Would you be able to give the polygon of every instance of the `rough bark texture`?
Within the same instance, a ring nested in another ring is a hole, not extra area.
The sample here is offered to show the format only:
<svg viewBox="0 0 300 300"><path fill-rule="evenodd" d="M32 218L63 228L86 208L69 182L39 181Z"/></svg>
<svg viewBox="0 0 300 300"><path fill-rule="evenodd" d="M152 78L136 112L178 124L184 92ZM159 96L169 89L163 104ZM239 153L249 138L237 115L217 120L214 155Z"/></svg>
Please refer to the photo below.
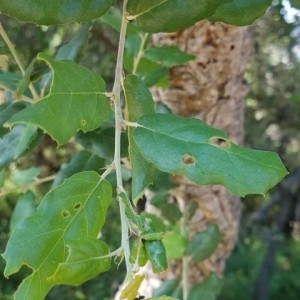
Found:
<svg viewBox="0 0 300 300"><path fill-rule="evenodd" d="M156 45L178 45L180 49L196 56L195 60L183 66L172 68L170 72L170 85L168 89L156 89L154 93L156 101L160 101L168 105L174 113L189 117L196 117L215 127L226 131L230 139L241 145L243 137L243 100L247 92L247 87L242 76L252 52L252 40L247 28L239 28L217 23L211 23L203 21L191 28L180 32L169 34L158 34L154 36L153 41ZM224 269L226 259L233 248L237 239L240 211L239 199L230 195L224 188L219 186L201 187L196 186L182 177L176 177L174 180L181 185L172 193L186 202L191 200L198 201L198 209L190 222L191 233L205 229L208 223L217 223L222 233L221 241L215 253L208 259L198 264L190 265L190 284L200 281L212 271L221 276ZM181 270L180 264L174 263L164 278L169 278L180 274Z"/></svg>

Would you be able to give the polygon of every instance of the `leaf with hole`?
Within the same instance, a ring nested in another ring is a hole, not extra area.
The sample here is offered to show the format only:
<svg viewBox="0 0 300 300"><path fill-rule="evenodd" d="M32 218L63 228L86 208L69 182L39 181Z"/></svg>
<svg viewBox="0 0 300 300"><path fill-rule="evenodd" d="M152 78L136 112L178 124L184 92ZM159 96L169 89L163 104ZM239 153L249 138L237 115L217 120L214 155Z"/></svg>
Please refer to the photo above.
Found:
<svg viewBox="0 0 300 300"><path fill-rule="evenodd" d="M82 272L80 281L90 279L88 272L86 279L84 271L89 267L94 268L94 260L78 263L78 258L82 259L86 250L84 246L78 247L77 241L88 239L95 241L105 221L107 209L111 199L112 191L110 184L106 181L102 180L96 172L86 171L75 175L65 180L63 184L52 190L43 198L35 214L19 223L13 232L3 256L6 261L4 275L7 277L17 272L25 265L32 269L32 273L21 283L15 295L15 300L32 299L44 299L49 290L58 282L66 282L77 279L69 279L68 270L72 269L72 262L76 272ZM103 264L103 270L107 268L106 260ZM108 251L99 251L99 256ZM57 273L60 279L54 279ZM88 256L91 252L86 252ZM61 275L65 274L66 278Z"/></svg>
<svg viewBox="0 0 300 300"><path fill-rule="evenodd" d="M219 6L213 15L208 18L211 22L222 22L233 25L240 26L248 25L252 23L266 12L267 8L272 4L272 0L233 0Z"/></svg>
<svg viewBox="0 0 300 300"><path fill-rule="evenodd" d="M137 25L142 31L149 32L174 32L191 26L200 20L208 18L224 0L196 0L152 0L148 1L142 0L129 0L127 8L129 15L129 19L134 19L137 21Z"/></svg>
<svg viewBox="0 0 300 300"><path fill-rule="evenodd" d="M55 0L51 0L51 3L45 3L45 0L0 0L0 13L10 16L24 22L30 22L42 25L64 24L75 21L78 22L87 21L99 17L107 12L113 2L112 0L79 0L75 1L69 0L65 1Z"/></svg>
<svg viewBox="0 0 300 300"><path fill-rule="evenodd" d="M28 123L39 127L50 135L60 145L66 143L77 130L90 131L99 127L102 123L108 119L111 113L110 105L105 93L105 83L101 77L87 69L71 61L67 60L57 61L42 53L38 57L48 63L52 70L53 74L53 80L50 93L38 102L26 108L13 116L7 124L10 126L17 123Z"/></svg>
<svg viewBox="0 0 300 300"><path fill-rule="evenodd" d="M168 114L151 114L141 117L138 121L138 127L134 129L133 135L133 139L137 146L137 148L146 161L151 163L160 170L174 174L183 174L198 185L219 184L223 185L232 193L236 195L243 196L250 194L264 194L284 177L287 175L287 171L276 153L248 149L239 147L228 140L225 133L209 126L197 119L191 118L189 119L174 115Z"/></svg>

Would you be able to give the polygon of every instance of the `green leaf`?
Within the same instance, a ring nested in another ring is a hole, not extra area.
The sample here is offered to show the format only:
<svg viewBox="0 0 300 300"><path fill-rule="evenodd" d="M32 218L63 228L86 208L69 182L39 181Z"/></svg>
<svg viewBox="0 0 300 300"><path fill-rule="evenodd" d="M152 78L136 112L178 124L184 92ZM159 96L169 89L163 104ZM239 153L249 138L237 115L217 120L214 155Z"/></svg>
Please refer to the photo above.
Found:
<svg viewBox="0 0 300 300"><path fill-rule="evenodd" d="M115 143L114 136L115 129L112 127L105 128L99 128L95 130L86 133L78 132L75 137L77 142L81 144L84 147L100 157L110 160L113 160L114 154L114 148ZM128 152L127 150L128 146L128 142L126 134L121 134L121 157L128 157Z"/></svg>
<svg viewBox="0 0 300 300"><path fill-rule="evenodd" d="M149 48L144 51L144 56L150 60L161 63L162 65L166 67L170 67L183 64L186 63L191 60L195 59L195 56L181 51L178 47L174 46L168 46L154 47L154 46Z"/></svg>
<svg viewBox="0 0 300 300"><path fill-rule="evenodd" d="M21 221L30 216L33 215L36 209L34 204L35 198L34 194L30 191L27 191L25 194L21 195L17 202L17 203L13 211L10 222L10 231L11 233L14 229Z"/></svg>
<svg viewBox="0 0 300 300"><path fill-rule="evenodd" d="M202 261L206 259L210 256L211 256L217 247L220 240L221 236L218 226L214 224L210 224L205 231L195 233L189 243L187 250L187 255L191 256L191 261L196 262Z"/></svg>
<svg viewBox="0 0 300 300"><path fill-rule="evenodd" d="M233 25L240 26L248 25L252 23L258 18L263 15L268 7L272 4L272 0L233 0L229 2L219 6L213 15L208 18L209 20L214 22L219 21L229 24Z"/></svg>
<svg viewBox="0 0 300 300"><path fill-rule="evenodd" d="M166 252L163 244L161 240L143 240L144 244L147 255L151 263L153 272L155 273L159 273L167 269L168 264L167 263Z"/></svg>
<svg viewBox="0 0 300 300"><path fill-rule="evenodd" d="M133 131L133 138L139 151L145 159L156 166L160 170L174 174L184 174L191 180L197 184L201 185L214 184L222 184L232 193L236 195L243 196L250 194L264 194L284 177L288 174L277 154L270 152L253 150L239 147L228 140L225 133L219 130L210 127L200 120L192 118L189 119L174 115L166 114L152 114L141 117L138 122L139 126ZM217 141L221 141L220 146Z"/></svg>
<svg viewBox="0 0 300 300"><path fill-rule="evenodd" d="M92 153L84 150L77 153L72 157L71 161L66 164L64 164L56 175L55 179L52 185L52 188L57 186L63 182L63 180L79 172L84 171L95 171L99 173L100 169L104 167L104 160L100 158Z"/></svg>
<svg viewBox="0 0 300 300"><path fill-rule="evenodd" d="M65 262L59 264L54 274L46 279L54 284L80 285L86 281L93 278L99 274L106 271L110 269L111 258L107 257L109 253L109 249L108 245L104 242L96 239L84 239L70 241L65 245L68 249L68 256Z"/></svg>
<svg viewBox="0 0 300 300"><path fill-rule="evenodd" d="M12 181L16 186L22 186L27 184L33 181L39 176L40 172L39 168L34 167L30 167L32 168L21 170L15 170L17 171L13 174Z"/></svg>
<svg viewBox="0 0 300 300"><path fill-rule="evenodd" d="M0 73L0 87L4 87L4 88L9 90L12 91L16 91L17 88L20 80L21 80L21 76L17 74L8 72L4 72L6 73Z"/></svg>
<svg viewBox="0 0 300 300"><path fill-rule="evenodd" d="M177 279L171 279L169 280L163 281L163 282L158 288L153 291L153 296L157 296L156 297L164 295L172 295L175 290L180 284Z"/></svg>
<svg viewBox="0 0 300 300"><path fill-rule="evenodd" d="M179 259L183 257L188 243L187 239L181 234L180 227L177 225L172 228L172 231L168 231L164 237L163 239L163 243L165 247L166 251L167 258L170 259Z"/></svg>
<svg viewBox="0 0 300 300"><path fill-rule="evenodd" d="M134 75L128 75L125 79L124 84L124 88L126 104L126 119L131 122L136 122L141 116L145 114L154 112L154 104L151 93L145 85L140 78ZM129 156L131 164L132 172L132 198L134 203L136 204L137 200L141 197L148 185L153 182L154 170L153 166L144 159L141 155L138 149L132 136L132 130L130 127L128 130L129 142Z"/></svg>
<svg viewBox="0 0 300 300"><path fill-rule="evenodd" d="M107 12L113 2L112 0L78 0L75 2L71 0L64 1L56 0L52 0L51 4L46 2L43 0L0 0L0 12L24 22L30 22L42 25L64 24L75 21L78 22L87 21L99 17Z"/></svg>
<svg viewBox="0 0 300 300"><path fill-rule="evenodd" d="M160 0L129 0L128 3L127 9L130 16L129 18L136 19L138 27L145 32L174 32L191 26L202 19L205 19L212 15L216 9L224 0L209 0L211 1L203 0Z"/></svg>
<svg viewBox="0 0 300 300"><path fill-rule="evenodd" d="M49 134L60 145L66 143L77 130L89 131L97 128L105 121L109 118L111 111L109 102L105 95L105 83L101 77L87 69L68 60L56 61L48 56L40 54L39 58L47 62L51 68L53 73L53 81L49 95L42 99L37 103L30 106L15 115L9 120L8 125L10 126L16 123L26 123L33 124L39 127Z"/></svg>
<svg viewBox="0 0 300 300"><path fill-rule="evenodd" d="M7 263L4 272L6 277L19 271L22 266L25 265L32 269L32 273L21 283L15 295L15 300L32 299L38 300L44 298L55 283L48 280L48 278L54 275L56 271L59 272L62 263L72 262L79 255L80 249L84 249L84 245L78 249L77 243L74 252L72 246L77 241L88 239L96 239L104 223L108 206L111 199L112 189L108 182L103 180L96 172L90 171L86 171L75 175L65 180L64 183L51 191L44 197L34 215L20 222L13 232L3 256ZM82 271L86 270L86 264L82 263ZM89 262L92 269L95 263L93 260ZM66 265L66 268L72 267ZM64 280L60 277L60 281Z"/></svg>
<svg viewBox="0 0 300 300"><path fill-rule="evenodd" d="M148 298L148 300L177 300L177 298L175 298L167 296L162 296L160 297L156 297L152 298L154 297Z"/></svg>
<svg viewBox="0 0 300 300"><path fill-rule="evenodd" d="M215 274L212 273L202 282L198 284L193 286L188 297L188 300L197 300L201 299L210 300L215 300L217 297L220 291L221 285L221 281L217 278Z"/></svg>
<svg viewBox="0 0 300 300"><path fill-rule="evenodd" d="M20 101L20 102L9 103L5 103L1 105L0 106L0 126L2 126L16 113L22 110L27 107L27 103L25 102Z"/></svg>
<svg viewBox="0 0 300 300"><path fill-rule="evenodd" d="M292 7L297 8L295 9L300 9L300 0L289 0L290 3Z"/></svg>
<svg viewBox="0 0 300 300"><path fill-rule="evenodd" d="M4 167L13 161L25 154L36 146L40 139L40 135L36 127L31 125L17 125L9 132L3 136L0 140L0 168Z"/></svg>

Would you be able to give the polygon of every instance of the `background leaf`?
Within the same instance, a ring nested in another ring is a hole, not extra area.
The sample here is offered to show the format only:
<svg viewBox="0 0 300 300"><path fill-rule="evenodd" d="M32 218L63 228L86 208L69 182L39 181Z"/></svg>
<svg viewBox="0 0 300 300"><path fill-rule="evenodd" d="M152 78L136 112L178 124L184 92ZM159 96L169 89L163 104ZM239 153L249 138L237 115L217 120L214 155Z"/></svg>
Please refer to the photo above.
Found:
<svg viewBox="0 0 300 300"><path fill-rule="evenodd" d="M130 15L136 19L138 27L143 31L148 32L174 32L188 27L193 25L200 20L208 18L224 0L200 0L196 1L192 0L153 0L149 1L139 0L129 0L128 3L127 9Z"/></svg>
<svg viewBox="0 0 300 300"><path fill-rule="evenodd" d="M24 22L30 22L42 25L46 25L63 24L75 21L78 22L87 21L99 17L107 12L114 0L78 0L75 2L71 0L64 1L56 0L51 0L51 5L43 0L12 0L8 1L4 0L0 0L0 12Z"/></svg>
<svg viewBox="0 0 300 300"><path fill-rule="evenodd" d="M49 96L48 95L37 103L28 107L15 115L9 120L8 125L12 125L16 123L28 123L36 125L45 131L60 145L66 143L76 131L80 130L87 131L95 129L100 126L102 122L106 121L109 117L111 112L109 102L105 95L105 84L102 78L96 74L85 68L67 60L57 61L45 55L40 54L39 58L47 62L51 67L53 74L53 80Z"/></svg>
<svg viewBox="0 0 300 300"><path fill-rule="evenodd" d="M210 300L215 300L217 297L219 293L221 286L221 281L217 278L215 274L210 274L204 281L198 284L193 286L188 297L188 300L197 300L201 299Z"/></svg>
<svg viewBox="0 0 300 300"><path fill-rule="evenodd" d="M23 281L15 295L15 300L32 299L43 299L49 290L53 287L54 283L47 280L56 272L58 266L74 256L70 254L67 258L67 253L72 250L73 241L79 241L87 238L95 240L104 223L108 206L110 202L112 190L108 182L101 180L100 176L94 171L85 172L79 173L67 179L64 183L48 193L43 199L34 215L20 222L13 232L3 256L6 261L6 267L3 275L8 276L19 271L22 266L25 265L32 269L32 273ZM91 268L95 263L91 261ZM83 265L83 269L87 266Z"/></svg>
<svg viewBox="0 0 300 300"><path fill-rule="evenodd" d="M126 104L126 119L131 122L134 122L138 120L138 118L145 114L154 112L154 104L151 93L145 85L140 78L134 75L128 75L124 82L124 88ZM128 129L129 143L129 156L131 164L132 178L132 199L135 204L142 195L147 186L153 182L153 175L154 170L153 166L142 157L140 153L132 136L132 130L131 128Z"/></svg>
<svg viewBox="0 0 300 300"><path fill-rule="evenodd" d="M198 262L204 260L210 256L211 256L217 247L221 237L219 229L217 225L213 224L210 224L204 231L195 233L192 238L188 245L187 251L187 255L191 256L191 260L194 262Z"/></svg>
<svg viewBox="0 0 300 300"><path fill-rule="evenodd" d="M141 126L134 129L133 138L142 156L161 170L175 174L184 174L191 180L200 185L213 184L222 184L232 193L236 195L243 196L247 194L265 194L265 192L279 182L287 173L277 154L265 151L260 151L243 148L241 148L227 140L225 133L219 130L210 127L201 121L193 118L189 119L178 116L167 114L153 114L141 117L138 122ZM219 145L214 142L215 139L220 139L224 145Z"/></svg>
<svg viewBox="0 0 300 300"><path fill-rule="evenodd" d="M240 26L248 25L252 23L259 17L263 15L268 7L272 4L272 0L233 0L219 6L213 15L208 18L212 22L220 21L229 24Z"/></svg>

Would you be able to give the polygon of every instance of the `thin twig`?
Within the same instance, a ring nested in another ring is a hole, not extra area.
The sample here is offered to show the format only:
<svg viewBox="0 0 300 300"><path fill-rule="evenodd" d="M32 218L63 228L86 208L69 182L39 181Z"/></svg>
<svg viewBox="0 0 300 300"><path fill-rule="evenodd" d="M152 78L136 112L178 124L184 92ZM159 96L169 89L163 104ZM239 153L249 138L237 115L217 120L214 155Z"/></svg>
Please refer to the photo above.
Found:
<svg viewBox="0 0 300 300"><path fill-rule="evenodd" d="M13 44L10 40L6 32L1 23L0 24L0 34L10 51L23 75L24 76L26 72L25 69ZM32 83L30 83L29 86L29 88L35 100L39 98L39 96Z"/></svg>

